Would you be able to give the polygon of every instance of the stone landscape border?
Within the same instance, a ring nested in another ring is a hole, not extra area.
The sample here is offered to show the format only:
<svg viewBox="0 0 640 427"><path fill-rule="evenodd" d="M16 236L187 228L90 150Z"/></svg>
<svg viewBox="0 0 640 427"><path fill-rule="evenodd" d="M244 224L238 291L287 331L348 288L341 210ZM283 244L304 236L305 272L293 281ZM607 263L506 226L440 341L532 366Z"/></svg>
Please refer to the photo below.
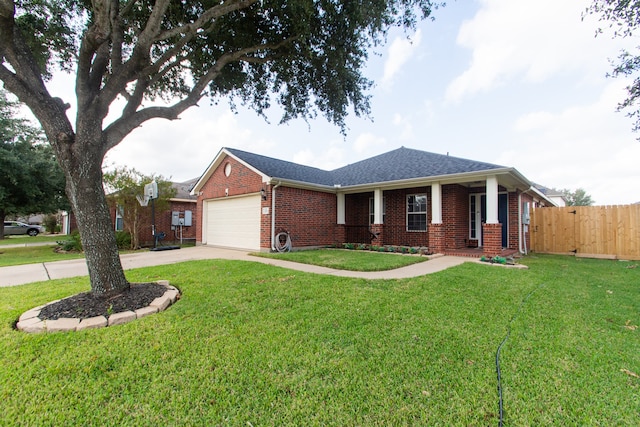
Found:
<svg viewBox="0 0 640 427"><path fill-rule="evenodd" d="M22 314L18 320L16 327L19 330L28 333L78 331L112 326L127 323L165 310L179 299L180 293L178 289L170 285L168 280L158 280L157 284L163 286L167 289L163 295L155 299L146 307L141 308L134 311L128 311L111 314L108 318L104 316L99 316L85 319L71 318L61 318L54 320L41 320L38 316L43 308L58 301L53 301L48 304L33 308Z"/></svg>

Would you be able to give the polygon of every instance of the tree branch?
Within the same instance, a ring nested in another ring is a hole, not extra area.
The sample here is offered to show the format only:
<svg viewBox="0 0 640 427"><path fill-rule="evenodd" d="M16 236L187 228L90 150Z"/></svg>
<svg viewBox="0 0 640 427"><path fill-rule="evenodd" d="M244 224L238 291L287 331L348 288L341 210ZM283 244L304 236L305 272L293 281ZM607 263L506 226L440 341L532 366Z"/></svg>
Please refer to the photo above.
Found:
<svg viewBox="0 0 640 427"><path fill-rule="evenodd" d="M20 31L15 25L15 9L12 0L0 0L0 61L0 79L8 90L15 94L19 100L29 107L42 126L50 142L68 141L73 139L73 130L65 112L68 107L58 98L52 98L47 89L37 63ZM5 60L12 67L11 71L5 64Z"/></svg>
<svg viewBox="0 0 640 427"><path fill-rule="evenodd" d="M194 22L162 32L157 36L156 41L165 40L178 36L181 34L186 34L191 32L195 33L198 29L203 28L209 22L237 10L241 10L249 7L258 1L256 0L229 0L208 9L197 19Z"/></svg>
<svg viewBox="0 0 640 427"><path fill-rule="evenodd" d="M201 98L208 84L216 78L227 64L236 61L247 61L252 60L249 54L267 49L276 50L296 39L290 38L275 44L262 44L224 54L217 60L215 65L202 77L195 83L189 93L182 99L170 106L164 107L155 106L142 109L133 113L127 108L126 110L128 114L124 114L105 129L105 152L114 147L127 135L146 121L155 118L163 118L171 120L177 119L182 112L195 105ZM255 58L255 61L269 61L265 58Z"/></svg>

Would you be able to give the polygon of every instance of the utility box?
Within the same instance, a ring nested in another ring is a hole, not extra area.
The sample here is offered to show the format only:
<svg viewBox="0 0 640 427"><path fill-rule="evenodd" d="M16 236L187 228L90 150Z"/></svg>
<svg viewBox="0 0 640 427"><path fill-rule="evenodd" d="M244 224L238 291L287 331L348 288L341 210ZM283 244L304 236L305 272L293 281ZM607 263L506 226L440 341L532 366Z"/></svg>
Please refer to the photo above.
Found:
<svg viewBox="0 0 640 427"><path fill-rule="evenodd" d="M176 226L181 225L180 222L180 212L176 211L173 211L172 214L171 220L171 224L172 226Z"/></svg>
<svg viewBox="0 0 640 427"><path fill-rule="evenodd" d="M529 225L530 223L530 207L528 202L526 203L525 203L523 207L522 222L525 225Z"/></svg>
<svg viewBox="0 0 640 427"><path fill-rule="evenodd" d="M183 225L186 226L192 226L192 211L188 210L187 209L184 213L184 221Z"/></svg>

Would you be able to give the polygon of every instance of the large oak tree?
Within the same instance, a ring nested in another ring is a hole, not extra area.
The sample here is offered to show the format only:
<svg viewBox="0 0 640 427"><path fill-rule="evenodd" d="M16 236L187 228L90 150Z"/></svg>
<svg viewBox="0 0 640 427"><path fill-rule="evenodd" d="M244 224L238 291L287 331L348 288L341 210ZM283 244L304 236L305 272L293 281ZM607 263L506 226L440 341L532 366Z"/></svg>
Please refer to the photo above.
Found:
<svg viewBox="0 0 640 427"><path fill-rule="evenodd" d="M66 176L67 192L80 229L93 292L99 294L118 292L129 286L122 269L102 185L102 162L106 152L122 141L131 131L152 118L174 119L205 97L217 100L224 97L245 104L261 114L274 102L281 105L283 122L295 118L314 118L319 114L343 128L349 110L358 115L369 113L368 89L372 83L362 74L369 48L384 41L387 30L394 25L412 29L417 20L428 17L435 6L431 0L45 0L0 0L0 81L30 109L41 124ZM59 99L51 96L45 84L56 66L76 73L75 99ZM107 123L108 110L119 99L125 100L120 116ZM76 103L78 113L73 123L66 114L70 102Z"/></svg>

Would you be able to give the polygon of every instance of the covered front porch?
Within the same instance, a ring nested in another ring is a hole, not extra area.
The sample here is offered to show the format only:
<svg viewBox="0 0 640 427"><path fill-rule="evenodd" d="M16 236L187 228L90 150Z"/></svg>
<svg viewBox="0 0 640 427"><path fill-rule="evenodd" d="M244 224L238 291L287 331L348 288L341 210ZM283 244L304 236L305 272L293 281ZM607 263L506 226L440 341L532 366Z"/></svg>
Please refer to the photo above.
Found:
<svg viewBox="0 0 640 427"><path fill-rule="evenodd" d="M489 176L482 180L453 183L431 182L425 185L402 188L376 188L358 193L338 194L338 224L344 227L344 243L367 244L380 246L391 245L426 248L433 253L458 254L471 257L512 255L519 252L525 228L522 222L522 206L531 199L518 189L508 185L506 181L500 182L497 176Z"/></svg>

